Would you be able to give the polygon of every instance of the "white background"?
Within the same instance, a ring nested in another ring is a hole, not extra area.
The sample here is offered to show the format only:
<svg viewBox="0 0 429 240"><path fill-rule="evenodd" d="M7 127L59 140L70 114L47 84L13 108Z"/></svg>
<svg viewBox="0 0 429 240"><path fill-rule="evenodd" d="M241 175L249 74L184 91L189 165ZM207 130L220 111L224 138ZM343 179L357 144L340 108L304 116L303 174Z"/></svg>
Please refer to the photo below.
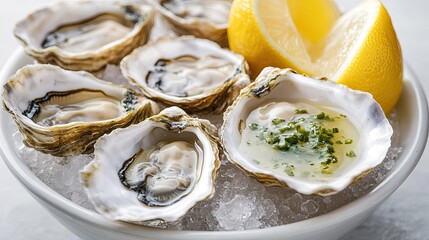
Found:
<svg viewBox="0 0 429 240"><path fill-rule="evenodd" d="M427 148L420 162L414 171L406 181L366 222L353 232L343 238L343 240L383 239L390 240L414 240L429 239L429 151ZM4 163L0 160L0 239L27 240L41 239L46 240L53 239L76 240L79 239L69 232L36 203L26 191L19 184L8 170ZM382 0L390 14L401 44L404 58L416 73L422 84L427 96L429 91L429 1L425 0ZM33 9L45 5L50 0L0 0L0 69L4 64L10 55L19 45L18 41L14 38L12 32L14 24ZM359 0L341 0L342 4L351 5Z"/></svg>

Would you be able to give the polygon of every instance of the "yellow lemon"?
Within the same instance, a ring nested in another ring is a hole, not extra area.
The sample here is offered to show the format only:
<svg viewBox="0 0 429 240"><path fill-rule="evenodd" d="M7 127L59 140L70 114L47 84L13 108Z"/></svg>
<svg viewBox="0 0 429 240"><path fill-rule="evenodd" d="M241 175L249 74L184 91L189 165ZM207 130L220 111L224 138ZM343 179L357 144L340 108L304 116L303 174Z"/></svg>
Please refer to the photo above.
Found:
<svg viewBox="0 0 429 240"><path fill-rule="evenodd" d="M289 67L306 74L319 77L324 76L338 83L343 84L355 89L371 93L382 107L386 114L389 114L399 98L402 88L402 75L403 69L401 50L389 16L384 6L377 0L367 0L340 16L336 7L330 0L317 1L319 6L312 4L317 0L234 0L231 12L228 31L229 44L231 49L243 55L249 63L254 75L258 74L265 66Z"/></svg>

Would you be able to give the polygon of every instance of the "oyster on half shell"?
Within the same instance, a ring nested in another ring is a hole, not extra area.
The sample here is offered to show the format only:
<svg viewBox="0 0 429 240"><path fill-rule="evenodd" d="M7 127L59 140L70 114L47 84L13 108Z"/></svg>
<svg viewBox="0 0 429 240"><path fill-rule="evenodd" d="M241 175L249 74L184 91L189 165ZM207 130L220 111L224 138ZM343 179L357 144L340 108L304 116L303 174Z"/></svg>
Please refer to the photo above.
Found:
<svg viewBox="0 0 429 240"><path fill-rule="evenodd" d="M206 110L223 111L238 95L241 89L251 83L247 74L248 67L243 57L225 49L220 48L216 43L205 39L200 39L189 36L175 38L164 38L137 49L131 54L124 58L121 64L121 69L124 76L148 97L162 102L168 105L178 106L194 112Z"/></svg>
<svg viewBox="0 0 429 240"><path fill-rule="evenodd" d="M153 102L141 96L130 89L112 84L98 79L86 72L80 72L68 71L56 66L40 64L42 65L27 65L16 72L3 87L3 105L13 116L23 136L24 144L39 151L57 156L66 156L84 153L89 153L93 151L93 145L98 138L116 128L124 127L139 122L152 115L158 113L158 106Z"/></svg>
<svg viewBox="0 0 429 240"><path fill-rule="evenodd" d="M218 129L208 121L189 117L182 109L175 107L164 109L160 114L151 117L140 123L123 129L118 129L98 140L95 146L94 160L81 171L81 178L89 198L97 211L109 219L136 222L159 219L167 221L176 221L198 202L211 197L214 192L214 183L220 164L220 144L216 135Z"/></svg>
<svg viewBox="0 0 429 240"><path fill-rule="evenodd" d="M27 53L35 58L41 63L47 63L59 65L63 68L73 70L84 70L94 72L100 70L108 63L117 64L121 59L135 48L144 44L148 40L149 32L152 27L154 15L153 8L148 5L138 6L111 1L59 1L31 14L17 24L14 30L15 35L23 44Z"/></svg>
<svg viewBox="0 0 429 240"><path fill-rule="evenodd" d="M149 0L154 6L170 24L173 31L180 35L193 35L199 38L205 38L216 42L223 47L228 46L227 33L228 21L232 0Z"/></svg>
<svg viewBox="0 0 429 240"><path fill-rule="evenodd" d="M352 90L343 85L324 80L319 80L300 75L289 69L265 68L255 81L243 90L238 98L226 111L222 128L222 142L229 160L260 181L269 185L285 185L303 194L327 195L337 193L366 174L383 161L390 146L393 131L380 106L370 94Z"/></svg>

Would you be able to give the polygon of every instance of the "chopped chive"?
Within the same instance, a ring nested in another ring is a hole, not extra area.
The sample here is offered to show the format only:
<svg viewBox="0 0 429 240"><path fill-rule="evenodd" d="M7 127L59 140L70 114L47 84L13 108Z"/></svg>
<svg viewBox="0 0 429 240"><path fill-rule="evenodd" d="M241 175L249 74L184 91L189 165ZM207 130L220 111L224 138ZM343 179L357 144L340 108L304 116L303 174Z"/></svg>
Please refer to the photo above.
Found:
<svg viewBox="0 0 429 240"><path fill-rule="evenodd" d="M307 114L308 113L307 110L303 109L296 109L295 112L295 114Z"/></svg>
<svg viewBox="0 0 429 240"><path fill-rule="evenodd" d="M345 142L345 144L352 144L353 140L351 139L346 139Z"/></svg>
<svg viewBox="0 0 429 240"><path fill-rule="evenodd" d="M281 133L285 133L284 132L292 130L292 128L288 126L284 126L286 127L279 128L279 132Z"/></svg>
<svg viewBox="0 0 429 240"><path fill-rule="evenodd" d="M347 118L347 116L342 114L340 114L341 117L346 118Z"/></svg>
<svg viewBox="0 0 429 240"><path fill-rule="evenodd" d="M255 123L251 123L250 125L249 123L249 128L250 130L254 130L258 129L259 125Z"/></svg>
<svg viewBox="0 0 429 240"><path fill-rule="evenodd" d="M305 132L305 128L300 125L297 125L296 130L300 133L304 133Z"/></svg>
<svg viewBox="0 0 429 240"><path fill-rule="evenodd" d="M333 128L332 131L334 133L339 133L339 129L337 128Z"/></svg>
<svg viewBox="0 0 429 240"><path fill-rule="evenodd" d="M325 114L326 113L322 112L317 115L317 119L321 119L325 118Z"/></svg>
<svg viewBox="0 0 429 240"><path fill-rule="evenodd" d="M352 158L356 157L356 155L354 151L349 151L351 152L346 153L346 156Z"/></svg>
<svg viewBox="0 0 429 240"><path fill-rule="evenodd" d="M285 122L285 120L283 119L278 118L274 118L272 121L273 124L276 125L280 124L281 123Z"/></svg>
<svg viewBox="0 0 429 240"><path fill-rule="evenodd" d="M309 137L308 134L304 133L298 136L298 140L305 143L309 141Z"/></svg>
<svg viewBox="0 0 429 240"><path fill-rule="evenodd" d="M334 143L339 144L343 144L343 142L339 140L338 140Z"/></svg>
<svg viewBox="0 0 429 240"><path fill-rule="evenodd" d="M268 138L267 143L271 144L275 144L279 142L280 142L280 138L278 136L274 136L276 137Z"/></svg>
<svg viewBox="0 0 429 240"><path fill-rule="evenodd" d="M290 147L290 145L288 143L284 142L280 143L277 143L273 145L273 148L277 150L284 151L288 151Z"/></svg>
<svg viewBox="0 0 429 240"><path fill-rule="evenodd" d="M294 134L294 135L287 137L285 139L286 142L292 145L293 143L293 145L298 143L298 136Z"/></svg>

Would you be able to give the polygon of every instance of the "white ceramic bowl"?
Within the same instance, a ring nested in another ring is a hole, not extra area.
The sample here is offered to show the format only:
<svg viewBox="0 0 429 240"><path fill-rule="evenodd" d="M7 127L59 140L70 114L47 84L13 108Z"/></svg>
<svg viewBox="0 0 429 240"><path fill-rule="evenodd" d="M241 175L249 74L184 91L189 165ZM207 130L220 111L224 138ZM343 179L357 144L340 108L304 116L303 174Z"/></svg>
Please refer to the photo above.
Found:
<svg viewBox="0 0 429 240"><path fill-rule="evenodd" d="M210 232L200 231L178 231L164 230L136 225L122 222L113 222L70 201L60 195L46 185L34 175L23 161L19 158L11 138L12 133L7 124L9 116L3 109L0 113L0 135L1 155L9 169L38 202L42 205L67 228L83 239L94 239L113 240L124 239L128 240L159 239L175 239L179 240L203 239L207 240L216 239L241 239L245 240L260 239L287 239L292 240L305 239L336 240L359 225L389 196L394 192L413 170L420 158L426 144L428 132L428 112L426 99L420 85L413 74L406 70L403 92L397 107L399 117L400 145L404 147L395 166L389 173L385 180L368 194L342 207L323 215L302 221L282 226L254 230ZM19 68L33 61L25 55L22 50L18 50L10 59L3 69L0 75L0 80L2 84Z"/></svg>

